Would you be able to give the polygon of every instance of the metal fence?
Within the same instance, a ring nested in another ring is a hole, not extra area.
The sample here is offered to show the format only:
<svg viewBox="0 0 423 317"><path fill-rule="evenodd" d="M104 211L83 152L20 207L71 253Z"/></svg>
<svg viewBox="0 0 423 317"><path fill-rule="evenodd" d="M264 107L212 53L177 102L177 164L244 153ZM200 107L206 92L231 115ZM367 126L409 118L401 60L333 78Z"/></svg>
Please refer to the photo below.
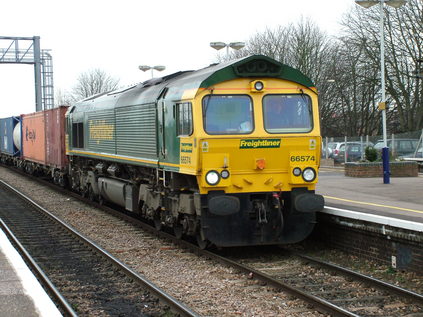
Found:
<svg viewBox="0 0 423 317"><path fill-rule="evenodd" d="M365 159L365 151L366 147L372 147L377 150L379 160L381 155L381 150L384 146L383 137L379 135L375 136L335 137L323 137L322 142L322 158L332 159L337 163L341 163L359 161ZM415 158L422 159L423 153L423 130L419 130L400 134L392 134L387 136L387 145L389 149L391 158L398 160Z"/></svg>

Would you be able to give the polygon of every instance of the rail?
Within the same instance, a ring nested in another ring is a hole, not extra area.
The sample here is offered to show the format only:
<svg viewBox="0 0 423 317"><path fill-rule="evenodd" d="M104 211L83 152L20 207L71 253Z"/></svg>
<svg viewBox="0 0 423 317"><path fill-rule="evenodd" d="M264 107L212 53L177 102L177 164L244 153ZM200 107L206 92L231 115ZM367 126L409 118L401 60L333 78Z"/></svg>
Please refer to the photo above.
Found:
<svg viewBox="0 0 423 317"><path fill-rule="evenodd" d="M129 278L134 280L160 300L167 305L176 313L182 316L188 316L193 317L199 315L180 302L134 271L118 260L109 253L98 246L94 242L83 236L58 218L31 199L8 184L0 180L0 185L9 190L55 222L58 225L66 230L93 250L105 258L120 270L126 274ZM73 316L77 316L74 311L75 315L69 314ZM52 287L54 287L51 282L50 283ZM36 265L35 261L33 265Z"/></svg>

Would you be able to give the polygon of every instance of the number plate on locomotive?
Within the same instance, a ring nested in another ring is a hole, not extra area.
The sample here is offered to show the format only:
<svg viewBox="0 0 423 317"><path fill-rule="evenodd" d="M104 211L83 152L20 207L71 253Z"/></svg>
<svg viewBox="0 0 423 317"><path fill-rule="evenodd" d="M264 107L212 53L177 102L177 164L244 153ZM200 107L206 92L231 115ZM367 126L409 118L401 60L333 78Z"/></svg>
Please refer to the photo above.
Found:
<svg viewBox="0 0 423 317"><path fill-rule="evenodd" d="M290 157L290 161L293 162L315 162L316 160L315 156L313 155L291 155Z"/></svg>

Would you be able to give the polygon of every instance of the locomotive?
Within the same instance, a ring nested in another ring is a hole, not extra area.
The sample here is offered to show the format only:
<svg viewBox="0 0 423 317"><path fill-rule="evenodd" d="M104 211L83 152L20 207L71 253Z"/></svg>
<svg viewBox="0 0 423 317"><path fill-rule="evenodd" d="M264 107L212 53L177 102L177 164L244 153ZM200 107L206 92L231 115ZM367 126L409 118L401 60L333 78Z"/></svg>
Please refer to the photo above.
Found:
<svg viewBox="0 0 423 317"><path fill-rule="evenodd" d="M59 151L55 164L29 159L25 149L28 135L23 115L21 128L23 148L18 156L18 164L29 171L42 170L52 176L57 182L101 203L107 201L116 204L153 222L157 229L171 228L177 237L194 236L202 249L212 244L219 247L296 243L304 239L311 233L315 223L315 213L324 207L323 197L315 193L320 161L321 142L317 91L311 80L299 71L265 56L255 55L215 65L195 71L180 72L115 91L90 97L60 112L62 119L54 136L62 142L45 142L46 152L54 147Z"/></svg>

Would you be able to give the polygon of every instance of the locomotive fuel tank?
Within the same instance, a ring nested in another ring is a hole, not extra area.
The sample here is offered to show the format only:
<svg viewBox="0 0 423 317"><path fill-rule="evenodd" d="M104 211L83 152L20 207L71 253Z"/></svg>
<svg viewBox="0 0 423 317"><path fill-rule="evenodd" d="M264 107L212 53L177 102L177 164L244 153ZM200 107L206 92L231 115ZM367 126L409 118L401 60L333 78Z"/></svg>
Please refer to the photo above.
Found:
<svg viewBox="0 0 423 317"><path fill-rule="evenodd" d="M138 187L118 180L102 177L98 178L98 179L98 184L100 195L103 199L114 203L120 206L125 207L126 210L131 211L136 211L138 204Z"/></svg>

